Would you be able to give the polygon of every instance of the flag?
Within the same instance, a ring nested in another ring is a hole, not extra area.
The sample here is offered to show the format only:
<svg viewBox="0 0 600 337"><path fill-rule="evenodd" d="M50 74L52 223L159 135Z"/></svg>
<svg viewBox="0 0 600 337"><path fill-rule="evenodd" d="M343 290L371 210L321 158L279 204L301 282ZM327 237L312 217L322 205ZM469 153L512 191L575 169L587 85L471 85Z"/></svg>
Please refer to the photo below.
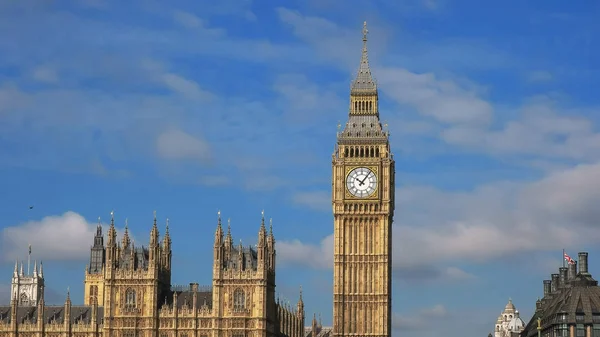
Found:
<svg viewBox="0 0 600 337"><path fill-rule="evenodd" d="M575 262L575 260L570 257L565 251L564 253L564 260L569 264L574 264Z"/></svg>

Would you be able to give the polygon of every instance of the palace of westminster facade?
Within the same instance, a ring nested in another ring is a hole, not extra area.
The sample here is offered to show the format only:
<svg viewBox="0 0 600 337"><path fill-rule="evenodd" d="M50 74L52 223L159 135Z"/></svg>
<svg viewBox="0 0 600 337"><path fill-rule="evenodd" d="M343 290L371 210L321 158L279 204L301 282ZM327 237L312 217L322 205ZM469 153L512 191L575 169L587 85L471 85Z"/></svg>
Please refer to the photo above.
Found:
<svg viewBox="0 0 600 337"><path fill-rule="evenodd" d="M44 280L42 266L35 263L32 275L15 265L12 281L11 304L0 307L0 337L296 337L341 337L350 336L389 337L391 333L391 289L392 223L394 211L394 162L389 143L389 134L382 126L379 116L378 90L368 65L366 21L363 30L363 46L359 70L351 88L348 119L343 130L338 132L336 146L332 158L332 203L334 219L333 292L333 326L325 329L314 318L310 327L305 328L305 316L302 292L296 306L280 303L275 297L276 251L272 226L267 230L263 213L255 247L234 246L229 225L225 234L219 214L214 243L213 281L211 286L190 285L185 287L172 287L171 282L171 239L167 228L161 241L155 217L147 247L133 245L126 228L120 242L117 238L113 216L105 239L101 224L97 227L85 276L83 306L73 306L68 295L63 306L46 306L44 300Z"/></svg>

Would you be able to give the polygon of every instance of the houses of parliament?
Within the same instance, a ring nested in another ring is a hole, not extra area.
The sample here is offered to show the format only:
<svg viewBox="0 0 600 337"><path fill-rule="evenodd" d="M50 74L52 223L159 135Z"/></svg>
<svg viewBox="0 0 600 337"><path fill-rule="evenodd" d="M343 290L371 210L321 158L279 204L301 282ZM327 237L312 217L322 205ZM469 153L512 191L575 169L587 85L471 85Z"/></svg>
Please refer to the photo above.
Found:
<svg viewBox="0 0 600 337"><path fill-rule="evenodd" d="M131 240L126 226L123 236L118 241L113 215L105 238L102 226L98 224L84 278L84 306L73 305L68 294L64 306L45 306L43 267L35 262L32 274L23 272L23 266L15 265L12 281L11 304L0 308L0 337L351 337L391 337L391 304L392 226L394 210L395 167L387 130L380 123L378 89L369 68L366 21L363 28L363 45L358 73L351 86L348 118L343 130L339 130L332 159L332 202L334 241L333 272L333 327L325 328L313 318L311 326L305 328L304 305L301 292L296 305L282 304L276 298L276 252L272 224L267 231L263 212L255 247L234 244L229 224L224 231L219 212L214 238L212 284L208 287L193 283L184 287L174 287L171 283L171 241L167 225L164 235L160 238L155 214L147 246L136 246Z"/></svg>

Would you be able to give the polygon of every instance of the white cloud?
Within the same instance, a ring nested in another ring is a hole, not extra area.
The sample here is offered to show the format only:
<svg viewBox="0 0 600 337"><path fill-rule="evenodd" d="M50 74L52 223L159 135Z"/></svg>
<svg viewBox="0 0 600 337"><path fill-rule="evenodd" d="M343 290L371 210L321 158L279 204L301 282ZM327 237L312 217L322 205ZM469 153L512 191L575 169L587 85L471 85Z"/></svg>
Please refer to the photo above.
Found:
<svg viewBox="0 0 600 337"><path fill-rule="evenodd" d="M4 261L14 261L18 259L22 259L26 254L28 245L31 244L33 256L39 259L52 260L78 260L87 257L89 248L95 232L96 224L89 223L79 214L70 211L58 216L49 216L45 217L39 221L30 221L18 226L8 227L3 229L1 238L2 244L2 256Z"/></svg>
<svg viewBox="0 0 600 337"><path fill-rule="evenodd" d="M493 114L493 108L488 102L478 97L478 92L473 88L465 88L450 80L440 80L433 74L416 74L404 69L396 68L380 68L375 70L381 90L399 103L413 106L421 115L432 117L441 122L474 125L488 125L491 121Z"/></svg>
<svg viewBox="0 0 600 337"><path fill-rule="evenodd" d="M159 135L156 141L156 148L159 156L165 159L188 159L197 160L206 164L211 158L211 150L209 145L205 140L198 138L176 129L171 129Z"/></svg>
<svg viewBox="0 0 600 337"><path fill-rule="evenodd" d="M2 244L0 251L3 261L12 262L26 258L28 244L32 245L32 256L38 260L80 260L89 258L89 250L98 224L89 222L82 216L72 211L68 211L61 215L47 216L38 221L29 221L22 224L4 228L0 234L0 240ZM118 236L122 236L122 230L117 229ZM130 236L135 242L135 238L130 232Z"/></svg>
<svg viewBox="0 0 600 337"><path fill-rule="evenodd" d="M180 76L175 74L167 73L162 76L164 84L172 90L181 94L192 100L197 99L209 99L213 96L209 92L202 90L198 84L194 81Z"/></svg>
<svg viewBox="0 0 600 337"><path fill-rule="evenodd" d="M493 259L509 257L528 251L544 251L560 247L577 247L600 240L600 232L596 227L596 221L600 216L600 210L597 206L600 201L600 164L584 165L552 173L538 181L526 183L491 183L467 192L444 192L431 187L407 186L397 186L397 208L393 230L393 253L394 275L404 280L446 278L461 279L473 277L463 270L453 267L438 267L459 262L483 262ZM282 263L301 264L315 268L331 268L333 238L331 234L321 241L320 245L307 244L296 240L279 242L278 249Z"/></svg>
<svg viewBox="0 0 600 337"><path fill-rule="evenodd" d="M331 202L331 193L320 191L313 192L302 192L296 193L292 195L292 202L295 204L317 210L324 211L332 209Z"/></svg>
<svg viewBox="0 0 600 337"><path fill-rule="evenodd" d="M305 244L298 240L287 241L283 240L277 242L278 259L280 259L281 263L291 265L302 265L318 269L328 269L333 267L333 233L323 239L319 245Z"/></svg>
<svg viewBox="0 0 600 337"><path fill-rule="evenodd" d="M445 307L441 304L437 304L432 307L422 309L411 315L405 315L395 314L392 318L392 326L394 330L401 331L410 331L431 329L433 325L430 323L434 321L438 322L442 319L447 317L448 313Z"/></svg>
<svg viewBox="0 0 600 337"><path fill-rule="evenodd" d="M568 111L568 109L561 109L551 99L543 98L538 98L523 106L520 110L520 119L507 122L502 129L496 130L481 127L460 125L451 127L441 133L441 138L451 144L494 154L526 154L541 157L575 159L584 162L594 162L600 159L600 133L595 132L592 121L581 116L587 114L583 111ZM587 115L593 115L598 113L591 110ZM567 112L561 115L560 110Z"/></svg>

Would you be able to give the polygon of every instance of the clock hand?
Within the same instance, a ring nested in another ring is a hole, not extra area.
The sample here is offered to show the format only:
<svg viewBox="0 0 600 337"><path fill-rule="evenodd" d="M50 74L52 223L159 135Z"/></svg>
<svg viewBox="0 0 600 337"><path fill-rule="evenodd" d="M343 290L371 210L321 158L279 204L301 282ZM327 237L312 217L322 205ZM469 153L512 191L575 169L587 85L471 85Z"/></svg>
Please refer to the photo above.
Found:
<svg viewBox="0 0 600 337"><path fill-rule="evenodd" d="M366 176L365 177L361 182L360 180L360 183L361 186L364 185L364 183L369 176L368 175Z"/></svg>

